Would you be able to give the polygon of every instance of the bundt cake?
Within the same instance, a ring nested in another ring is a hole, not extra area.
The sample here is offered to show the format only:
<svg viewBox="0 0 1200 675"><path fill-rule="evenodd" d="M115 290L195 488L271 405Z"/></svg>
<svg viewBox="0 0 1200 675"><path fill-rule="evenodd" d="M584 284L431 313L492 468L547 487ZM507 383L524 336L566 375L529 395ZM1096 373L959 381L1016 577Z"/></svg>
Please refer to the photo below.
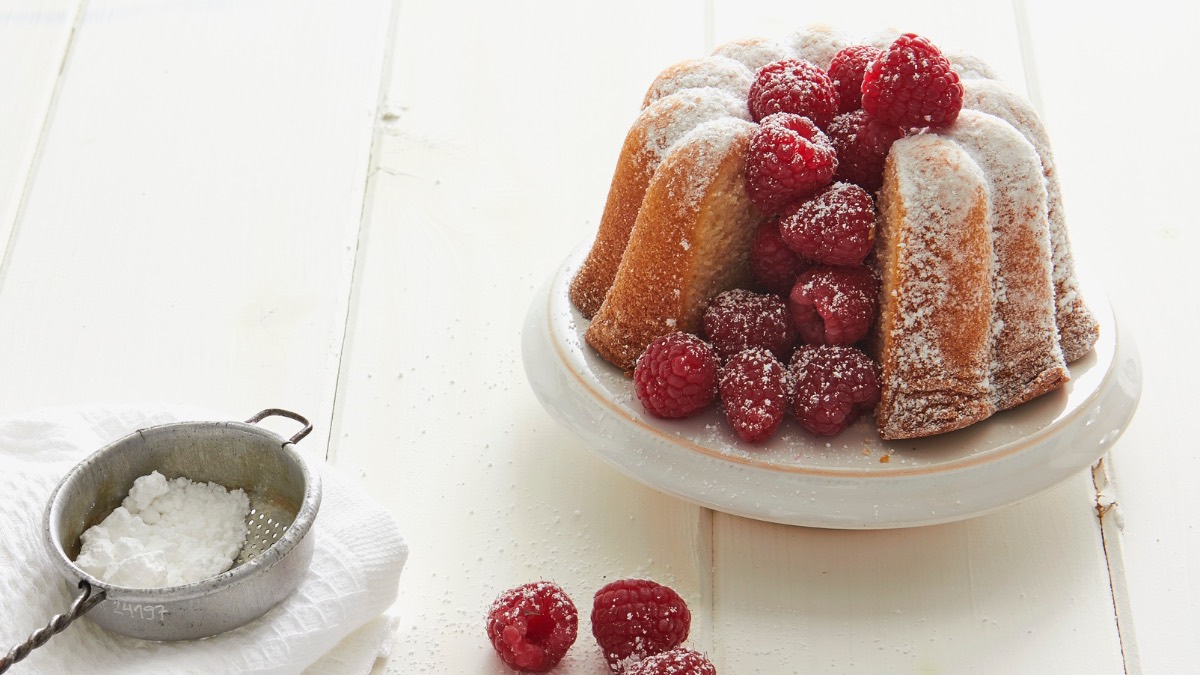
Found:
<svg viewBox="0 0 1200 675"><path fill-rule="evenodd" d="M915 438L959 429L1059 387L1070 378L1066 364L1088 353L1098 336L1097 324L1080 296L1063 215L1060 190L1046 132L1029 103L996 81L990 68L974 56L952 53L943 62L962 95L947 123L901 124L870 189L877 187L872 264L880 284L878 317L864 347L879 364L876 426L884 439ZM727 43L707 57L689 60L664 70L647 89L642 111L625 139L594 244L570 285L570 300L590 322L584 334L589 345L610 362L628 372L651 341L677 331L701 334L701 317L711 298L730 289L755 287L749 263L757 231L778 214L747 190L747 152L760 129L746 102L766 66L790 59L806 60L824 70L852 42L826 27L810 27L782 41L756 39ZM885 52L900 34L886 31L861 42Z"/></svg>

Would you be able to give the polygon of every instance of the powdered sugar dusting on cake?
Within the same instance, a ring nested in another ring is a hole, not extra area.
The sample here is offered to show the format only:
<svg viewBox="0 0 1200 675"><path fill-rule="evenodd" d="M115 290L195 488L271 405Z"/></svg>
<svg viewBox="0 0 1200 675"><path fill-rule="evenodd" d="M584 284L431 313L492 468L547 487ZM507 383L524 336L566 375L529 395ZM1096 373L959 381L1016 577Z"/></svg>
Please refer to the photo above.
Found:
<svg viewBox="0 0 1200 675"><path fill-rule="evenodd" d="M976 79L964 81L964 107L992 114L1004 120L1020 131L1033 146L1040 160L1047 190L1047 213L1052 254L1052 274L1056 299L1056 317L1064 358L1069 362L1081 357L1091 349L1098 336L1098 324L1083 300L1079 290L1062 202L1061 190L1048 134L1030 103L1014 91L998 81Z"/></svg>
<svg viewBox="0 0 1200 675"><path fill-rule="evenodd" d="M902 33L898 30L892 27L888 27L871 34L863 39L862 43L875 47L882 50L886 50Z"/></svg>
<svg viewBox="0 0 1200 675"><path fill-rule="evenodd" d="M958 50L952 50L943 52L951 64L952 69L959 75L962 80L980 79L989 80L994 80L998 77L988 64L974 55Z"/></svg>
<svg viewBox="0 0 1200 675"><path fill-rule="evenodd" d="M708 191L712 182L716 177L718 165L724 161L733 143L744 137L747 129L751 129L755 126L752 122L731 117L726 117L701 124L690 131L678 142L682 145L687 145L693 149L692 157L697 175L685 186L678 186L672 196L677 210L681 212L695 209L699 201Z"/></svg>
<svg viewBox="0 0 1200 675"><path fill-rule="evenodd" d="M643 150L653 158L651 164L656 165L682 137L703 123L722 118L737 118L749 121L749 114L745 100L737 98L722 90L711 87L697 89L686 89L658 100L643 112L642 116L645 123L641 125L645 132Z"/></svg>
<svg viewBox="0 0 1200 675"><path fill-rule="evenodd" d="M982 169L990 184L990 206L988 220L992 233L996 269L993 282L993 326L991 381L998 409L1005 409L1040 394L1047 382L1061 383L1067 376L1055 320L1054 290L1051 273L1051 247L1046 211L1046 190L1039 159L1032 145L1015 128L995 116L972 110L963 110L955 124L943 133L959 144Z"/></svg>
<svg viewBox="0 0 1200 675"><path fill-rule="evenodd" d="M753 71L741 62L724 56L711 56L683 61L661 72L651 85L644 99L643 107L647 107L656 100L685 89L693 89L711 87L720 89L744 101L747 97L754 77Z"/></svg>
<svg viewBox="0 0 1200 675"><path fill-rule="evenodd" d="M881 299L880 334L877 338L882 372L882 396L876 418L884 438L902 438L937 433L970 424L991 414L989 331L991 312L991 243L983 216L987 202L986 181L978 166L958 147L935 135L927 134L904 138L893 144L880 197L877 252L884 293Z"/></svg>
<svg viewBox="0 0 1200 675"><path fill-rule="evenodd" d="M828 68L833 57L842 49L852 43L845 35L827 26L821 25L814 25L805 28L794 34L787 42L796 57L810 62L824 70Z"/></svg>
<svg viewBox="0 0 1200 675"><path fill-rule="evenodd" d="M759 38L740 40L723 44L714 51L714 55L727 57L742 63L754 72L763 66L773 62L793 57L793 52L782 44L773 40Z"/></svg>

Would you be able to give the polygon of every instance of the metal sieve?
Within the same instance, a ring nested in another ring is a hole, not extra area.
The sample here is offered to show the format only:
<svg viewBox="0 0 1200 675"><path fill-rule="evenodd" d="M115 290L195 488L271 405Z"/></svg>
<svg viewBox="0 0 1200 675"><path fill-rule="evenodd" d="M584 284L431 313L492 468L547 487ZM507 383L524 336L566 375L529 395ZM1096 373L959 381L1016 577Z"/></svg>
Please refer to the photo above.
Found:
<svg viewBox="0 0 1200 675"><path fill-rule="evenodd" d="M311 561L315 538L308 535L321 503L320 475L293 446L309 433L313 426L301 415L281 409L266 409L244 422L191 422L168 424L138 430L100 449L72 469L53 491L44 517L43 539L46 552L71 588L80 590L68 612L57 616L0 659L0 674L82 615L107 630L137 638L152 640L185 640L211 636L242 625L264 614L294 590ZM250 501L247 539L232 568L217 576L187 585L145 589L116 586L89 575L73 563L81 548L80 535L118 508L138 477L157 471L169 479L184 477L244 490ZM288 440L255 424L270 416L284 416L305 426Z"/></svg>

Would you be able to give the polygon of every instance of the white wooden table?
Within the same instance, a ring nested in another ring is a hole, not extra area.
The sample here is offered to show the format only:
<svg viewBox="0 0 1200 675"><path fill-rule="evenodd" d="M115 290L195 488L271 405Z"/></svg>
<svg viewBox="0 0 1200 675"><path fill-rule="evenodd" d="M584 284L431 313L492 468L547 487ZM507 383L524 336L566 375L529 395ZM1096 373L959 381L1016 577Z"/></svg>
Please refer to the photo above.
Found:
<svg viewBox="0 0 1200 675"><path fill-rule="evenodd" d="M412 547L397 608L402 621L391 656L376 673L505 673L483 634L484 608L504 588L545 577L560 582L586 614L593 591L615 577L649 576L677 588L694 611L691 645L709 653L722 673L1187 673L1200 671L1200 541L1193 510L1200 451L1192 426L1197 368L1194 198L1200 142L1194 46L1200 39L1200 12L1184 0L1113 4L864 2L811 5L778 1L461 2L421 0L309 1L9 0L0 14L0 415L50 405L151 400L195 404L242 417L269 405L292 408L317 421L316 447L394 513ZM1098 518L1096 480L1087 471L1044 496L971 521L909 530L846 533L780 526L711 512L656 492L610 469L540 409L525 381L519 354L521 322L536 288L597 222L621 142L656 71L734 38L784 35L809 22L828 22L855 36L891 25L982 56L1041 108L1054 140L1078 260L1103 282L1121 320L1134 327L1145 367L1145 392L1135 421L1096 474L1114 480L1118 505ZM558 673L605 673L585 620L579 639Z"/></svg>

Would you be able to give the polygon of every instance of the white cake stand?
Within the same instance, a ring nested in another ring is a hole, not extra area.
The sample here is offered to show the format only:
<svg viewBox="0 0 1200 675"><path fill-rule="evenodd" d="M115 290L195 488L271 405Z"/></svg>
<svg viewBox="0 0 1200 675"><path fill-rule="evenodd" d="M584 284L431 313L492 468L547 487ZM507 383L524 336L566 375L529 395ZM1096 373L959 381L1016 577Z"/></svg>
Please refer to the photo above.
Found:
<svg viewBox="0 0 1200 675"><path fill-rule="evenodd" d="M697 417L681 420L662 420L648 415L633 394L631 380L592 351L581 338L588 322L569 304L568 283L588 250L584 245L572 254L534 297L523 330L523 361L532 389L547 412L582 438L589 448L627 475L658 490L718 511L784 524L851 529L896 528L942 523L977 516L1043 493L1097 462L1128 425L1140 396L1142 376L1136 350L1128 332L1118 324L1105 295L1094 285L1084 285L1085 298L1101 324L1101 336L1092 353L1070 365L1072 380L1063 388L963 430L926 439L884 442L867 418L829 439L811 436L788 418L778 434L763 445L740 442L716 406Z"/></svg>

